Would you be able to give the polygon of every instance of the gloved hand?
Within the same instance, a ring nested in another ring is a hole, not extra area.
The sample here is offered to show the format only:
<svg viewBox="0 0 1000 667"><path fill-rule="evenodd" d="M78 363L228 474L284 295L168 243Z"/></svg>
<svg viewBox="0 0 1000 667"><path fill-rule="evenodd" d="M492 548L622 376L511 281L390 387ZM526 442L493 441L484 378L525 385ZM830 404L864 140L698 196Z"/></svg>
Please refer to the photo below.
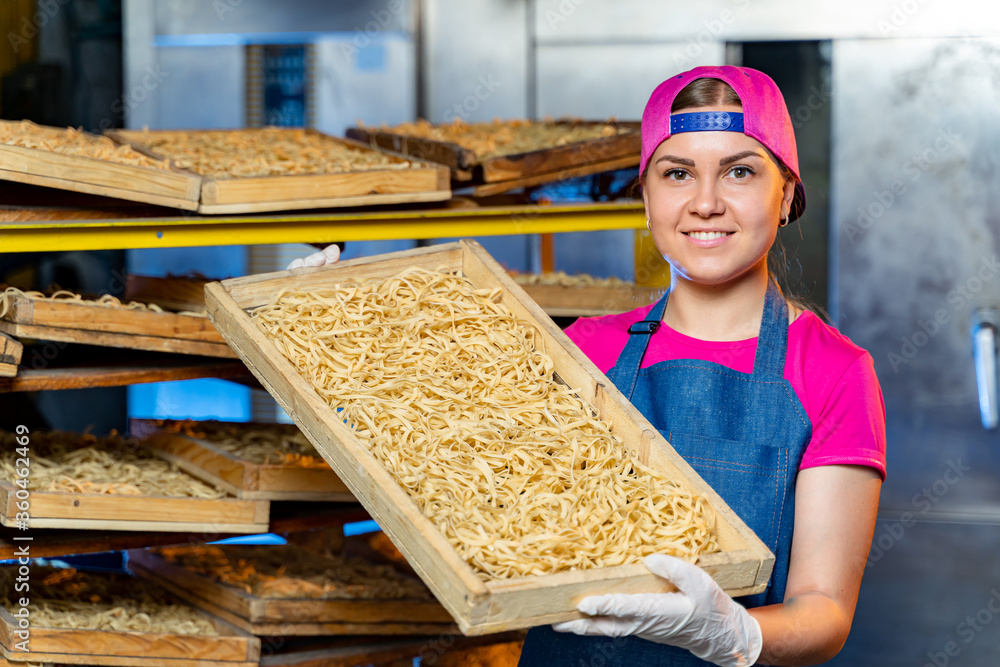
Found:
<svg viewBox="0 0 1000 667"><path fill-rule="evenodd" d="M332 244L322 250L309 255L304 258L299 258L292 261L285 269L289 270L302 267L318 267L337 262L340 256L340 249L338 245Z"/></svg>
<svg viewBox="0 0 1000 667"><path fill-rule="evenodd" d="M653 594L616 594L587 597L579 603L578 610L593 617L553 625L553 630L584 635L622 636L635 635L651 641L667 644L690 650L697 657L723 667L743 667L755 664L762 650L762 637L759 624L747 611L722 590L708 574L694 565L673 557L662 555L650 555L644 561L650 571L669 580L678 588L680 592Z"/></svg>

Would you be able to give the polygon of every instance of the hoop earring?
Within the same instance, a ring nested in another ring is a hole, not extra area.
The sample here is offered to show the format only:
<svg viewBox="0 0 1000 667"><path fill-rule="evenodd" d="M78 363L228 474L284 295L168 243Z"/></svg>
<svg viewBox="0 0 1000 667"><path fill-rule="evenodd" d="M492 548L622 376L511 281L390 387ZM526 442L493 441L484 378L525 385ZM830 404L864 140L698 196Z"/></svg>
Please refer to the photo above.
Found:
<svg viewBox="0 0 1000 667"><path fill-rule="evenodd" d="M779 227L783 227L788 225L789 221L790 215L786 215L785 219L779 221Z"/></svg>
<svg viewBox="0 0 1000 667"><path fill-rule="evenodd" d="M651 224L649 219L647 217L646 224L647 230L651 231Z"/></svg>

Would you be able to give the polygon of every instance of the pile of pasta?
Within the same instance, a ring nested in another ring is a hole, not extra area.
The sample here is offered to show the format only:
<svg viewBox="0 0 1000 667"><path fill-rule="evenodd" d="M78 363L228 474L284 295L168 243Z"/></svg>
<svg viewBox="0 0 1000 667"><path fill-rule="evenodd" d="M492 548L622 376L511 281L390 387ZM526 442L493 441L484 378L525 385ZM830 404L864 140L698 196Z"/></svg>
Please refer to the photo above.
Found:
<svg viewBox="0 0 1000 667"><path fill-rule="evenodd" d="M385 132L422 138L440 142L452 143L474 152L479 160L498 156L525 153L634 131L614 124L573 124L525 120L496 120L486 123L469 123L457 118L453 122L444 124L433 124L423 119L394 126L383 125L380 129Z"/></svg>
<svg viewBox="0 0 1000 667"><path fill-rule="evenodd" d="M599 278L588 274L577 274L571 275L561 271L539 274L531 273L516 273L512 277L519 285L535 285L577 287L616 287L621 288L634 287L634 283L628 282L616 277Z"/></svg>
<svg viewBox="0 0 1000 667"><path fill-rule="evenodd" d="M193 635L218 636L218 631L212 623L189 607L172 599L165 591L144 580L118 573L81 572L71 568L61 569L32 565L30 573L29 616L32 627L64 628L122 632L127 631ZM10 612L16 611L18 601L27 594L15 591L16 566L0 567L0 604Z"/></svg>
<svg viewBox="0 0 1000 667"><path fill-rule="evenodd" d="M0 294L0 318L6 316L14 300L18 298L24 298L73 304L77 305L108 308L119 308L136 311L161 313L165 311L158 305L137 302L133 301L123 302L116 297L106 294L93 299L85 298L79 294L67 290L57 289L48 293L30 290L26 291L12 286L6 286ZM206 312L192 312L186 311L179 314L201 317L207 317Z"/></svg>
<svg viewBox="0 0 1000 667"><path fill-rule="evenodd" d="M229 424L212 422L179 421L163 427L186 435L193 438L204 440L242 460L263 465L283 465L307 468L329 468L327 464L300 430L291 424Z"/></svg>
<svg viewBox="0 0 1000 667"><path fill-rule="evenodd" d="M37 431L30 434L29 489L36 491L133 495L151 495L194 498L222 498L225 493L198 480L177 469L175 465L157 458L135 442L113 432L105 437L56 431ZM11 480L17 479L16 470L24 466L18 465L17 440L13 433L0 431L0 478Z"/></svg>
<svg viewBox="0 0 1000 667"><path fill-rule="evenodd" d="M90 134L74 128L63 129L37 125L30 121L0 121L0 144L19 147L45 150L66 155L94 158L120 164L147 167L165 170L170 169L168 161L154 159L136 151L129 146L117 144L109 138Z"/></svg>
<svg viewBox="0 0 1000 667"><path fill-rule="evenodd" d="M181 131L136 133L136 141L173 161L174 166L189 169L204 176L220 179L285 175L320 174L389 169L406 169L412 167L414 163L389 156L373 149L351 145L302 129L269 127L234 131Z"/></svg>
<svg viewBox="0 0 1000 667"><path fill-rule="evenodd" d="M273 303L251 310L251 318L344 421L483 579L506 578L634 563L651 553L667 553L693 561L700 553L718 550L714 529L715 515L707 500L673 478L641 464L573 390L555 379L553 360L540 348L537 330L517 320L500 301L500 290L479 290L467 279L446 272L414 269L390 279L279 293Z"/></svg>
<svg viewBox="0 0 1000 667"><path fill-rule="evenodd" d="M292 545L196 545L192 546L159 548L153 551L172 563L226 585L235 587L260 598L381 599L430 599L430 592L421 582L401 574L388 565L381 565L357 558L349 558L338 554L320 555Z"/></svg>

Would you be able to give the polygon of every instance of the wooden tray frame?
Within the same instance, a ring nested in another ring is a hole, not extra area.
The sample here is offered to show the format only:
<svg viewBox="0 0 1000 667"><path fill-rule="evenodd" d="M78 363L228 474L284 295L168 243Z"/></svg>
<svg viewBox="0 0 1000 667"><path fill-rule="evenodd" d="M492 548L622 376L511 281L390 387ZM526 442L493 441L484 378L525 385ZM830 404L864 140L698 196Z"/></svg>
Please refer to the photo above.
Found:
<svg viewBox="0 0 1000 667"><path fill-rule="evenodd" d="M442 142L400 134L374 128L349 128L346 136L367 144L447 165L451 170L456 187L473 186L475 196L489 196L517 188L533 186L560 180L639 165L641 140L638 122L576 121L563 120L554 122L573 126L588 125L612 125L629 128L631 132L517 154L498 156L482 160L471 150L449 142Z"/></svg>
<svg viewBox="0 0 1000 667"><path fill-rule="evenodd" d="M196 210L202 214L233 214L288 210L444 201L451 198L448 170L428 161L419 166L401 170L369 170L339 173L216 179L189 172L201 179L200 202ZM106 135L119 143L129 145L141 152L162 157L145 142L144 138L150 135L205 133L235 133L256 131L252 129L232 129L228 130L164 130L147 132L119 130L107 131ZM369 145L324 134L308 127L307 133L338 143L367 150L378 150ZM393 161L414 161L410 158L379 150Z"/></svg>
<svg viewBox="0 0 1000 667"><path fill-rule="evenodd" d="M356 502L348 488L330 468L305 468L291 465L259 464L244 460L216 446L210 441L199 439L165 428L167 424L177 423L171 420L131 419L129 432L141 438L141 443L158 456L175 464L187 473L242 499ZM236 426L254 426L254 424L232 423Z"/></svg>
<svg viewBox="0 0 1000 667"><path fill-rule="evenodd" d="M4 166L0 171L0 180L4 180L140 202L192 211L197 210L201 191L201 177L179 169L164 170L133 165L125 165L89 157L77 156L17 146L0 145L0 161Z"/></svg>
<svg viewBox="0 0 1000 667"><path fill-rule="evenodd" d="M575 610L577 601L588 595L615 592L636 593L674 590L671 586L639 564L490 582L483 582L356 436L250 319L245 309L269 303L285 288L313 289L343 280L393 276L413 267L457 269L480 287L502 287L501 301L520 319L536 325L542 344L554 361L557 375L580 394L644 464L681 479L707 497L717 513L720 552L701 556L698 562L731 596L748 595L765 590L775 560L770 551L702 479L504 271L476 241L461 242L348 261L316 269L304 269L232 279L206 286L206 302L213 321L244 361L324 456L454 618L464 634L473 635L542 625L583 617Z"/></svg>
<svg viewBox="0 0 1000 667"><path fill-rule="evenodd" d="M231 586L227 586L170 562L147 550L130 550L128 554L130 567L136 574L149 579L195 606L213 614L254 635L267 636L287 635L292 636L375 634L379 635L431 634L455 632L456 628L447 612L435 601L407 600L376 600L264 599ZM418 623L408 619L422 619Z"/></svg>
<svg viewBox="0 0 1000 667"><path fill-rule="evenodd" d="M181 532L214 534L221 533L255 534L267 532L269 524L269 502L260 500L184 498L160 496L126 496L107 494L52 492L32 490L30 494L30 516L26 528L57 528L95 530ZM16 492L19 488L8 480L0 479L0 524L9 527L20 527L17 520Z"/></svg>
<svg viewBox="0 0 1000 667"><path fill-rule="evenodd" d="M258 667L261 655L261 643L259 639L234 626L199 609L194 610L211 622L220 633L215 637L132 631L115 631L30 627L29 652L14 649L19 639L14 633L18 628L18 621L6 608L0 608L0 655L12 666L28 663L152 667Z"/></svg>
<svg viewBox="0 0 1000 667"><path fill-rule="evenodd" d="M112 347L228 358L238 358L208 318L167 312L155 312L86 305L65 301L51 301L22 296L13 296L8 312L0 321L0 332L19 337Z"/></svg>

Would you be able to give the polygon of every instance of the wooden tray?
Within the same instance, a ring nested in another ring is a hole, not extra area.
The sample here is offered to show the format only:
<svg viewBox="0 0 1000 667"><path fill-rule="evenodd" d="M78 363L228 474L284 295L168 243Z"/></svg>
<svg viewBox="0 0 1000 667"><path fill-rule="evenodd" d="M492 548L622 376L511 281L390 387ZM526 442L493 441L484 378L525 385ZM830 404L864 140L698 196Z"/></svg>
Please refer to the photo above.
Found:
<svg viewBox="0 0 1000 667"><path fill-rule="evenodd" d="M237 358L208 318L174 313L131 310L124 308L92 306L68 301L53 301L21 296L14 296L6 315L0 319L0 331L17 337L104 346L227 358Z"/></svg>
<svg viewBox="0 0 1000 667"><path fill-rule="evenodd" d="M160 457L172 462L187 473L240 498L251 499L353 502L354 498L347 487L329 467L315 468L277 464L259 464L244 460L216 446L212 442L185 434L182 428L186 424L177 421L132 419L130 423L130 434L141 438L143 443ZM286 428L297 432L295 425L269 424L269 428ZM257 424L225 424L221 425L253 427ZM198 422L191 422L191 428L198 429Z"/></svg>
<svg viewBox="0 0 1000 667"><path fill-rule="evenodd" d="M30 627L29 652L15 648L21 638L16 633L19 629L17 619L5 608L0 608L0 653L10 665L23 665L31 663L151 667L257 667L260 659L260 640L217 618L196 609L217 628L219 636L208 636L129 631L110 631L62 628Z"/></svg>
<svg viewBox="0 0 1000 667"><path fill-rule="evenodd" d="M527 295L539 305L545 313L551 317L587 317L623 313L655 302L664 292L666 288L653 288L636 286L622 287L588 286L534 285L520 285Z"/></svg>
<svg viewBox="0 0 1000 667"><path fill-rule="evenodd" d="M457 621L462 633L473 635L541 625L582 617L575 609L577 601L587 595L614 592L655 592L672 589L640 564L490 582L483 582L351 430L256 326L244 310L272 302L282 289L328 286L348 278L390 277L413 267L457 269L481 288L502 287L501 301L520 319L534 324L540 332L541 345L553 359L557 375L593 407L644 464L685 480L694 490L705 495L717 512L719 553L703 555L697 562L734 596L764 591L773 565L773 555L725 503L668 444L649 423L476 242L462 242L343 262L327 267L238 278L206 286L206 301L212 320L249 367L315 445Z"/></svg>
<svg viewBox="0 0 1000 667"><path fill-rule="evenodd" d="M346 135L367 144L447 165L451 170L456 187L473 186L475 196L488 196L519 188L617 169L638 166L641 152L641 139L638 122L562 121L555 122L569 126L612 125L630 128L631 132L536 150L524 153L481 158L473 151L453 143L436 141L373 128L349 128Z"/></svg>
<svg viewBox="0 0 1000 667"><path fill-rule="evenodd" d="M261 598L233 586L229 586L170 562L150 550L129 551L129 567L138 574L155 582L193 605L213 614L252 634L264 636L289 635L295 636L376 634L385 635L425 634L455 632L455 627L447 611L434 601L369 599L355 600L306 598L292 599Z"/></svg>
<svg viewBox="0 0 1000 667"><path fill-rule="evenodd" d="M162 308L178 311L204 311L204 285L213 280L192 276L170 276L164 277L127 274L124 300L159 304Z"/></svg>
<svg viewBox="0 0 1000 667"><path fill-rule="evenodd" d="M200 196L201 180L199 176L178 169L164 170L148 167L121 164L89 157L66 155L50 151L0 144L0 179L83 193L92 194L189 210L197 210Z"/></svg>
<svg viewBox="0 0 1000 667"><path fill-rule="evenodd" d="M447 170L429 162L401 170L383 169L335 173L219 179L198 175L201 181L200 202L196 210L203 214L224 214L406 203L444 201L451 197ZM136 131L107 131L107 135L117 142L130 145L137 150L152 155L158 154L146 144L149 136L254 133L255 129L236 130L179 130L146 132ZM359 142L333 137L308 128L307 132L329 141L370 150L374 148ZM381 151L393 161L413 160Z"/></svg>
<svg viewBox="0 0 1000 667"><path fill-rule="evenodd" d="M312 639L295 639L281 638L277 650L263 653L259 667L355 667L359 665L372 665L378 667L411 667L419 657L423 665L438 667L467 667L471 665L494 667L516 667L524 640L524 632L512 632L484 637L469 637L446 635L415 637L371 637Z"/></svg>

